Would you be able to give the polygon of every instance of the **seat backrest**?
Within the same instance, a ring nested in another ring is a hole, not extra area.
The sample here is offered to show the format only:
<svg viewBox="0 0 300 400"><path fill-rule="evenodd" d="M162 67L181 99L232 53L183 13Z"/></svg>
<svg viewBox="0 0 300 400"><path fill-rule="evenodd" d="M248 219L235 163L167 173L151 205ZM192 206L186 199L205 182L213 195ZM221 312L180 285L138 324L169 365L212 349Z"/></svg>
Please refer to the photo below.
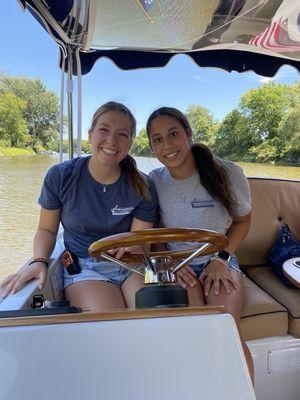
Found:
<svg viewBox="0 0 300 400"><path fill-rule="evenodd" d="M248 178L251 190L252 202L252 220L250 230L248 235L237 253L239 260L241 266L261 265L266 264L268 253L278 237L280 226L283 221L288 224L296 239L300 241L300 181L293 181L277 179Z"/></svg>

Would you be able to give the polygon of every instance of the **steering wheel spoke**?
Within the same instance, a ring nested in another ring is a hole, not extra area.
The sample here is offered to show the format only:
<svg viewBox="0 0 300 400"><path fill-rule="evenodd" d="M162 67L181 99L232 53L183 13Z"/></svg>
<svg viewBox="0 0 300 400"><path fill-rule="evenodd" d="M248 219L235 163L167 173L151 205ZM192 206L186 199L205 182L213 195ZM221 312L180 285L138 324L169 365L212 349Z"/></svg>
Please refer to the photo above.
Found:
<svg viewBox="0 0 300 400"><path fill-rule="evenodd" d="M145 230L128 232L114 235L103 238L93 243L89 249L89 254L96 259L103 258L109 259L121 265L137 272L136 268L128 266L126 263L137 263L146 262L151 269L151 257L170 257L174 260L184 260L174 268L173 272L177 272L178 270L198 256L208 255L219 251L225 248L228 242L227 237L224 235L214 231L197 229L179 228L158 228ZM148 244L174 242L196 242L194 247L185 251L171 251L147 252L144 246ZM136 254L126 253L118 260L105 253L109 250L121 247L128 247L141 244L142 250L142 254Z"/></svg>

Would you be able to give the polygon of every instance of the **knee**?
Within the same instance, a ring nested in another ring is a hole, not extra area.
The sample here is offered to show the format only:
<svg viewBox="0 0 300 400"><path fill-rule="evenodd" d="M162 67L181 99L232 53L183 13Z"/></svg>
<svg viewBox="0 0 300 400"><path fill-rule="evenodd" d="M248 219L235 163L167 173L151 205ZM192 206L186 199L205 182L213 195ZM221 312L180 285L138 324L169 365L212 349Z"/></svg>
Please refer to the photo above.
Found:
<svg viewBox="0 0 300 400"><path fill-rule="evenodd" d="M239 327L241 318L241 313L235 310L230 310L228 307L227 309L227 313L231 315L234 319L237 326Z"/></svg>

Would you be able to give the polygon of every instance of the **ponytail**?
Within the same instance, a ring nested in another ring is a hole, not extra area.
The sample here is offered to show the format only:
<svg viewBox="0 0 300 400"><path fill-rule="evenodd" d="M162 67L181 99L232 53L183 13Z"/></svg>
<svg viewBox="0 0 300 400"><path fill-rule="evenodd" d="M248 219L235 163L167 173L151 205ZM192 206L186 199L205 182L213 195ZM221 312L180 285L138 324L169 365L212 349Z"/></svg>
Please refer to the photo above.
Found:
<svg viewBox="0 0 300 400"><path fill-rule="evenodd" d="M126 156L120 163L121 168L124 170L131 186L135 191L137 193L145 199L150 199L150 194L147 179L141 174L137 168L136 162L132 156L128 155L126 155Z"/></svg>
<svg viewBox="0 0 300 400"><path fill-rule="evenodd" d="M200 181L202 185L208 192L212 197L219 200L228 211L230 215L233 215L233 208L234 202L229 185L227 171L220 165L216 161L213 154L209 148L203 144L191 144L191 150L194 157L196 166L200 177Z"/></svg>

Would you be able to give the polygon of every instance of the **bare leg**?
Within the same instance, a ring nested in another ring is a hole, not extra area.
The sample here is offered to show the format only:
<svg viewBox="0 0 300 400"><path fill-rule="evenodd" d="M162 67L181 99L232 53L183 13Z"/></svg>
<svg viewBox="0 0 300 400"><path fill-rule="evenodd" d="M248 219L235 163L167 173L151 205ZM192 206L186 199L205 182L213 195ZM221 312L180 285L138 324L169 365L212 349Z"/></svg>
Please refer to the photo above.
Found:
<svg viewBox="0 0 300 400"><path fill-rule="evenodd" d="M67 300L69 300L72 305L82 308L82 310L97 311L106 311L116 309L124 308L126 307L124 299L121 291L117 286L110 282L102 281L91 280L89 281L84 281L72 284L65 289L65 296Z"/></svg>
<svg viewBox="0 0 300 400"><path fill-rule="evenodd" d="M125 281L121 287L121 291L124 297L125 301L126 304L128 308L135 308L135 293L144 286L144 277L135 273L132 273Z"/></svg>
<svg viewBox="0 0 300 400"><path fill-rule="evenodd" d="M187 287L188 293L189 306L201 306L205 305L204 295L202 287L199 281L197 279L197 283L195 287Z"/></svg>
<svg viewBox="0 0 300 400"><path fill-rule="evenodd" d="M238 272L234 270L231 270L231 274L233 275L236 282L237 282L238 288L237 290L233 290L230 294L226 293L224 286L220 284L220 291L219 295L215 295L212 287L209 294L206 298L206 305L225 305L228 313L232 315L235 321L240 335L240 320L245 301L245 295L243 279L242 275ZM253 360L249 349L245 342L240 336L241 340L250 375L254 385L254 369Z"/></svg>

